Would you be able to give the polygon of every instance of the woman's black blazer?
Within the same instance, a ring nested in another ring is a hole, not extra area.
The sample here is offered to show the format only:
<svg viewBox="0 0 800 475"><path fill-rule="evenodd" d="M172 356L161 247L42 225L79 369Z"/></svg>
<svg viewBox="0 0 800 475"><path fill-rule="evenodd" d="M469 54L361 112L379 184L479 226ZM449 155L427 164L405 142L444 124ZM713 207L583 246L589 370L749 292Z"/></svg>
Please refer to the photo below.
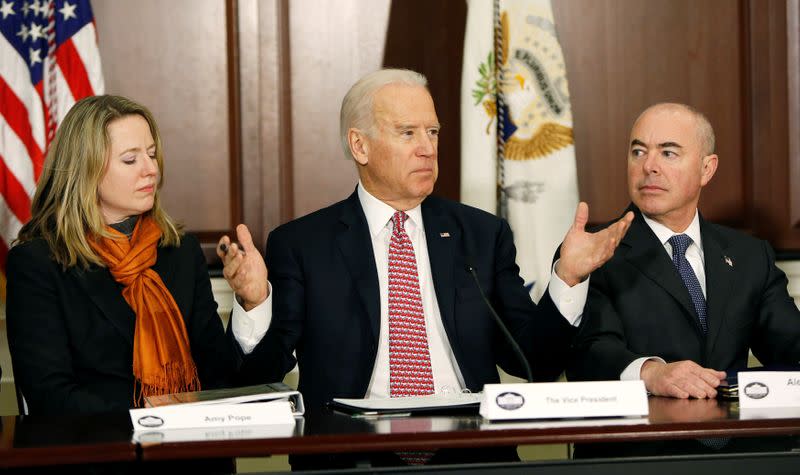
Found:
<svg viewBox="0 0 800 475"><path fill-rule="evenodd" d="M122 286L114 280L107 268L94 266L86 270L75 267L65 270L54 261L45 240L36 239L15 246L9 252L7 264L7 328L15 381L25 398L31 414L87 413L128 409L132 405L134 390L132 367L135 315L122 296ZM232 385L240 359L234 339L224 331L213 296L205 260L196 237L186 235L179 246L159 248L154 270L159 274L180 308L186 326L192 353L203 389Z"/></svg>

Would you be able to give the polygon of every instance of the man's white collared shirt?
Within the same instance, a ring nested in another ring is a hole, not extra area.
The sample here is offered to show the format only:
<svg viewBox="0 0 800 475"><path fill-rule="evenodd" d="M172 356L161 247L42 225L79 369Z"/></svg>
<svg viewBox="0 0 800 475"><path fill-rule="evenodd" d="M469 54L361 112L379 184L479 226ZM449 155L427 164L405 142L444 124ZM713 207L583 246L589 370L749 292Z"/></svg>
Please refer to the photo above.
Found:
<svg viewBox="0 0 800 475"><path fill-rule="evenodd" d="M684 232L680 233L676 233L664 225L642 214L645 222L655 234L670 258L672 260L673 252L672 247L668 240L674 235L679 234L685 234L691 238L692 242L687 249L685 253L686 258L695 273L705 298L706 296L706 282L704 268L704 253L703 251L698 212L696 210L693 220ZM662 358L655 356L640 357L629 364L622 372L620 376L620 380L636 380L641 379L641 369L644 363L649 360L658 361L662 363L666 363Z"/></svg>
<svg viewBox="0 0 800 475"><path fill-rule="evenodd" d="M410 217L406 221L405 228L415 252L429 347L435 389L437 393L460 390L465 387L462 376L444 328L434 288L423 220L420 206L405 212ZM370 398L389 397L388 280L388 252L392 229L391 217L396 210L369 194L359 182L357 190L359 200L367 220L378 275L380 298L380 331L378 350L366 396ZM245 312L235 298L232 318L233 332L244 353L249 354L264 336L271 322L273 293L270 286L270 294L267 300L249 312ZM588 293L589 279L571 288L559 278L553 269L548 290L551 298L563 317L574 327L579 324Z"/></svg>

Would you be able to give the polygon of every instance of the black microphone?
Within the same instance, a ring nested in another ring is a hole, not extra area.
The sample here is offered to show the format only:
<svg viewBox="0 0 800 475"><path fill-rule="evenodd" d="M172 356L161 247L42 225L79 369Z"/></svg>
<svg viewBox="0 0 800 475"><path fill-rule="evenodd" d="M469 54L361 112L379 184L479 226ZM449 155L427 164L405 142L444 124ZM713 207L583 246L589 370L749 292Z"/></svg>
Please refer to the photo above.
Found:
<svg viewBox="0 0 800 475"><path fill-rule="evenodd" d="M479 282L475 268L472 264L472 258L466 255L466 270L472 275L480 294L484 302L494 319L497 325L501 330L505 338L511 346L512 349L525 370L527 382L533 382L532 372L529 364L521 349L495 310L486 296Z"/></svg>

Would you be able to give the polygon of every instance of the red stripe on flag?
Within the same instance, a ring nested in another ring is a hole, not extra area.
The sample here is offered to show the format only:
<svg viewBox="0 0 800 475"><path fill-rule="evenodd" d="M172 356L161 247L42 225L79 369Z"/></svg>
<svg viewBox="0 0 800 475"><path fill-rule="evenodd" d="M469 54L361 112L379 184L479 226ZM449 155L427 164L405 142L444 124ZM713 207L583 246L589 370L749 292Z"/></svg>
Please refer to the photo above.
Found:
<svg viewBox="0 0 800 475"><path fill-rule="evenodd" d="M56 60L71 91L73 97L77 100L85 97L94 95L93 89L89 80L85 66L71 39L69 39L60 45L56 51Z"/></svg>
<svg viewBox="0 0 800 475"><path fill-rule="evenodd" d="M48 122L49 109L45 100L43 89L44 80L41 80L34 86L39 96L43 110L43 115L45 122L45 132L46 140L48 145L45 148L45 154L49 147L50 139L47 138L50 136L48 129ZM43 167L44 160L44 156L41 156L38 160L33 158L34 177L37 183Z"/></svg>
<svg viewBox="0 0 800 475"><path fill-rule="evenodd" d="M2 104L0 111L11 128L20 139L27 149L30 160L34 163L34 176L38 179L42 166L44 160L42 151L34 139L32 133L28 110L5 81L0 74L0 104Z"/></svg>
<svg viewBox="0 0 800 475"><path fill-rule="evenodd" d="M0 154L0 194L2 194L8 206L21 223L27 222L31 216L30 210L31 202L30 198L15 176L7 169L4 157Z"/></svg>

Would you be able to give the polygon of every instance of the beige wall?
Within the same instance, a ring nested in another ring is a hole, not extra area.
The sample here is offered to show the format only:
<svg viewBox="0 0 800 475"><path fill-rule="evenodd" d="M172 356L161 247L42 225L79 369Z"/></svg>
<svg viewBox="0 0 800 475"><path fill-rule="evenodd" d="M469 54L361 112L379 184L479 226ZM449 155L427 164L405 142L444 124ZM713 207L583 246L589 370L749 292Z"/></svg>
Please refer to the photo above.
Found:
<svg viewBox="0 0 800 475"><path fill-rule="evenodd" d="M165 153L165 186L163 190L164 201L169 212L184 222L190 230L228 229L231 218L227 197L230 193L228 95L225 2L217 0L139 0L132 1L97 1L93 2L107 93L124 95L141 102L151 109L160 127Z"/></svg>

